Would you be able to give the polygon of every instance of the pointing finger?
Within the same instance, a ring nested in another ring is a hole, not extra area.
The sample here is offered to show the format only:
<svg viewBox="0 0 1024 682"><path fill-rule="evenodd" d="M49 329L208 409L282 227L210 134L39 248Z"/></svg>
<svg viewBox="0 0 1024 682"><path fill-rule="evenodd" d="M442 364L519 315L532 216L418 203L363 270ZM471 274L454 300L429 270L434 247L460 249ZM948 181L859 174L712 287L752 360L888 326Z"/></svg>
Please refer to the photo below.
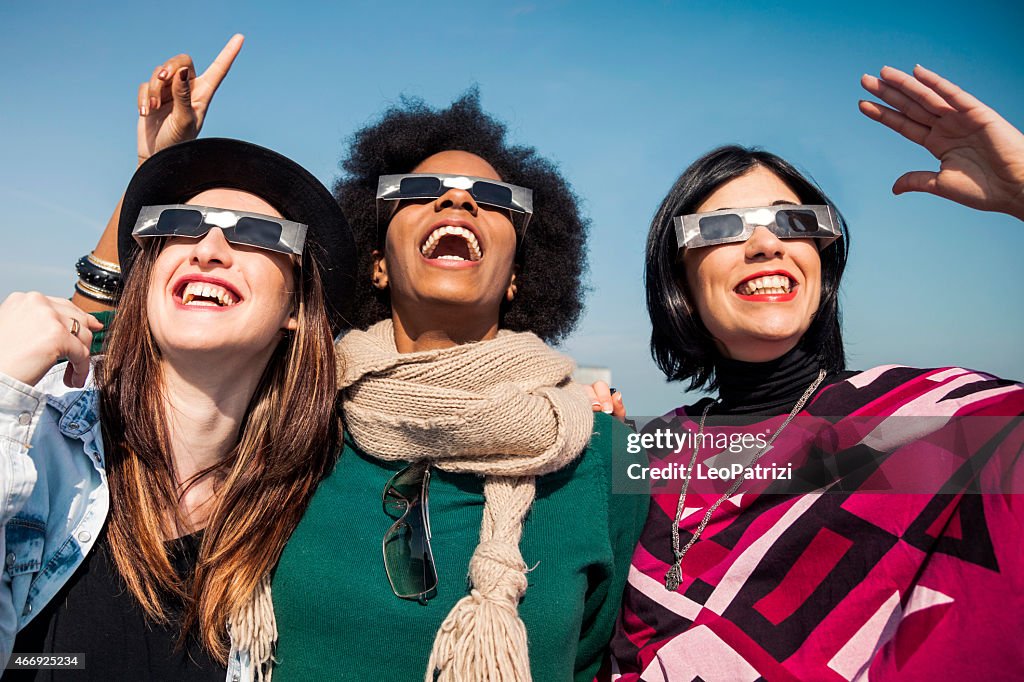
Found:
<svg viewBox="0 0 1024 682"><path fill-rule="evenodd" d="M235 33L211 64L204 72L201 77L210 84L210 99L228 73L244 42L244 35Z"/></svg>

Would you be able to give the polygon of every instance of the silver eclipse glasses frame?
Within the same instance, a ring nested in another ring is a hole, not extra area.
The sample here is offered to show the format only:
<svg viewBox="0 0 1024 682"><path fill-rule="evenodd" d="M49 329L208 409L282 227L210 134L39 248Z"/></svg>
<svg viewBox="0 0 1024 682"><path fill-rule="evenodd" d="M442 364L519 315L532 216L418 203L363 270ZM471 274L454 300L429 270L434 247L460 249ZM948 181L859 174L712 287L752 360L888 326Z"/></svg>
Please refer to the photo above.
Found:
<svg viewBox="0 0 1024 682"><path fill-rule="evenodd" d="M677 243L680 250L747 241L757 226L764 226L781 239L797 239L810 238L819 240L819 252L843 236L840 223L834 211L827 205L778 204L770 206L721 210L673 217ZM794 228L794 217L809 219L812 212L816 223L814 230ZM726 221L721 218L735 215L742 223L742 229L736 233L736 221ZM783 220L778 220L780 212L797 212L798 216L785 215ZM725 231L722 226L728 227L730 234L717 236L708 236Z"/></svg>
<svg viewBox="0 0 1024 682"><path fill-rule="evenodd" d="M183 237L195 239L203 238L213 227L221 228L227 241L232 244L248 246L302 257L308 226L304 224L264 214L196 205L145 205L141 210L131 234L141 246L143 238L158 237ZM186 223L184 213L199 213L199 222L192 216ZM170 219L168 213L172 211L181 211L182 215L176 214ZM245 219L252 220L246 224ZM273 227L264 224L271 223Z"/></svg>
<svg viewBox="0 0 1024 682"><path fill-rule="evenodd" d="M387 214L381 210L384 202L391 201L426 199L437 199L452 189L462 189L469 192L478 204L508 210L521 216L521 223L518 230L521 237L525 232L533 213L533 193L530 189L488 178L454 174L423 173L379 175L377 194L376 193L378 229L386 225L386 221L382 222L382 218ZM437 186L429 189L422 186L410 189L408 182L403 189L403 179L431 178L439 180ZM486 194L482 190L488 186L495 186L508 190L508 199L500 198ZM482 183L481 190L475 187Z"/></svg>

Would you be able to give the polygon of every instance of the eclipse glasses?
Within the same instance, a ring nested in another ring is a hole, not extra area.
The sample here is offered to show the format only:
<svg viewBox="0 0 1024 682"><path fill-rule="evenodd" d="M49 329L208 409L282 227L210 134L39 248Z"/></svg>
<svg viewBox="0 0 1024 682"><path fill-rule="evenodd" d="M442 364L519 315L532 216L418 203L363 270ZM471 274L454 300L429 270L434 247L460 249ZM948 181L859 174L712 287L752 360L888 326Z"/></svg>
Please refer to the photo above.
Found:
<svg viewBox="0 0 1024 682"><path fill-rule="evenodd" d="M378 224L387 213L382 211L382 202L439 198L452 189L466 190L478 204L510 211L514 219L518 218L520 234L525 231L533 212L532 190L522 187L490 179L463 175L414 173L410 174L384 175L379 177L377 194Z"/></svg>
<svg viewBox="0 0 1024 682"><path fill-rule="evenodd" d="M723 210L673 217L678 248L697 248L746 241L757 226L763 226L782 239L803 239L810 238L819 240L819 250L824 249L842 236L841 226L835 212L827 205L803 205L782 204L773 206Z"/></svg>
<svg viewBox="0 0 1024 682"><path fill-rule="evenodd" d="M160 205L142 207L132 234L136 241L142 244L142 239L150 237L183 237L197 239L204 237L214 227L221 228L225 238L231 244L248 246L281 253L302 256L308 225L279 218L256 213L193 205Z"/></svg>

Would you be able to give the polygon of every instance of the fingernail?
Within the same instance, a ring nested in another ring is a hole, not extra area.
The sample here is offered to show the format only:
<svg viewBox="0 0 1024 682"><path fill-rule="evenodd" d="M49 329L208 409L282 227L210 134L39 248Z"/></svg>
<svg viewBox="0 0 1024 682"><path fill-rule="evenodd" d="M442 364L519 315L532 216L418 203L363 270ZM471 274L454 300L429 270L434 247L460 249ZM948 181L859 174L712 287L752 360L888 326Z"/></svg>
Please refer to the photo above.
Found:
<svg viewBox="0 0 1024 682"><path fill-rule="evenodd" d="M155 97L151 96L149 99L150 104L150 108L153 109L157 108L157 101Z"/></svg>
<svg viewBox="0 0 1024 682"><path fill-rule="evenodd" d="M602 409L602 403L596 401L591 404L592 408Z"/></svg>
<svg viewBox="0 0 1024 682"><path fill-rule="evenodd" d="M612 405L608 405L604 407L602 411L606 414L612 414L614 410L613 406Z"/></svg>
<svg viewBox="0 0 1024 682"><path fill-rule="evenodd" d="M159 72L158 77L158 78L162 80L162 79L166 78L167 74L167 71L168 70L164 69Z"/></svg>
<svg viewBox="0 0 1024 682"><path fill-rule="evenodd" d="M616 400L621 403L622 401L622 396L621 392L617 392L612 396L614 401L615 400Z"/></svg>
<svg viewBox="0 0 1024 682"><path fill-rule="evenodd" d="M139 112L141 116L145 117L147 114L147 106L143 105L139 107Z"/></svg>

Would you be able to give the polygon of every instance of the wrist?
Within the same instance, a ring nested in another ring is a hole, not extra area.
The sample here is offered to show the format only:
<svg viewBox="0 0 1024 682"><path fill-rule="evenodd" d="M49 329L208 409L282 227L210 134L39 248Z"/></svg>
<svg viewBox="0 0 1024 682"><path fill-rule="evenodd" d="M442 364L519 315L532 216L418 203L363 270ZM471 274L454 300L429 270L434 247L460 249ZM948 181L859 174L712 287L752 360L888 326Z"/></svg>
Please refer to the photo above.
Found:
<svg viewBox="0 0 1024 682"><path fill-rule="evenodd" d="M94 252L83 256L76 262L76 269L79 279L75 286L76 293L102 304L111 305L115 303L122 284L122 278L119 264L100 258Z"/></svg>

